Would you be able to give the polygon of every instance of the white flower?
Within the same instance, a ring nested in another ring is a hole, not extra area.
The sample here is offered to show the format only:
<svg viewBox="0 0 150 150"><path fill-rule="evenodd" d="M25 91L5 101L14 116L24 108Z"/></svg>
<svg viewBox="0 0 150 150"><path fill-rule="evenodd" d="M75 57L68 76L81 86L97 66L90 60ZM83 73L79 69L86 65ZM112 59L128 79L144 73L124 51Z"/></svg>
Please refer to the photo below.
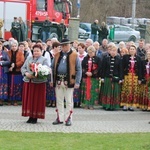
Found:
<svg viewBox="0 0 150 150"><path fill-rule="evenodd" d="M43 76L43 77L49 75L51 72L50 68L48 66L39 64L38 67L38 75Z"/></svg>

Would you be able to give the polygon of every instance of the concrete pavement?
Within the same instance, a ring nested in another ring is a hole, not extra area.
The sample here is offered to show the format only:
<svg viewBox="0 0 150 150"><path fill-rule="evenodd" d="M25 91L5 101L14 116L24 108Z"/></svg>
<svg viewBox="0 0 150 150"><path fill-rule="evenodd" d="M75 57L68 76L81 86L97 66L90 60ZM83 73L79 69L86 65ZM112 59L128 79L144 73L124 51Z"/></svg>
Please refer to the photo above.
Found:
<svg viewBox="0 0 150 150"><path fill-rule="evenodd" d="M56 118L55 108L46 108L46 116L45 120L39 119L37 124L27 124L26 122L28 118L29 117L22 117L21 114L21 106L9 106L3 105L5 106L0 107L0 130L18 131L29 132L51 132L78 133L123 133L144 132L150 132L150 124L147 123L150 121L150 112L144 112L138 109L133 112L129 111L125 112L121 110L113 111L106 111L100 108L98 108L94 110L87 110L80 108L75 108L74 111L73 118L73 122L72 126L65 126L64 124L58 125L52 125L52 123Z"/></svg>

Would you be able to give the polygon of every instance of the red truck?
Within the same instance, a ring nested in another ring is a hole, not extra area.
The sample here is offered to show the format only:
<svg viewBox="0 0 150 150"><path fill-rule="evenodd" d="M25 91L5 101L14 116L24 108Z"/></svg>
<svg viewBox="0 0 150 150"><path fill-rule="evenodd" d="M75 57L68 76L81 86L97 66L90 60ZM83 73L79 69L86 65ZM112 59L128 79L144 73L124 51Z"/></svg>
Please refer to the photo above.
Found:
<svg viewBox="0 0 150 150"><path fill-rule="evenodd" d="M50 30L50 38L55 37L59 38L58 34L59 28L60 27L59 24L63 18L64 21L66 26L68 26L70 16L72 9L72 5L70 1L68 0L0 0L0 19L1 17L4 21L4 25L2 29L4 39L8 40L11 35L10 28L11 30L11 21L12 23L14 17L22 17L27 26L27 37L31 38L32 40L36 40L40 38L41 38L42 27L43 23L46 18L46 16L49 16L51 22L52 22Z"/></svg>

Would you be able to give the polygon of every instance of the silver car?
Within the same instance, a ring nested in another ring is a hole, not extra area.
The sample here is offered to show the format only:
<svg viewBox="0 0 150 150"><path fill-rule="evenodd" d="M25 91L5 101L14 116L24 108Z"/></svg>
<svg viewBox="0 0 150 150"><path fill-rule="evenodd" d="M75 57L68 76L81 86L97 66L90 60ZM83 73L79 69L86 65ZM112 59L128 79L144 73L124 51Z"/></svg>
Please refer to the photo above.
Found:
<svg viewBox="0 0 150 150"><path fill-rule="evenodd" d="M129 27L120 25L114 25L115 29L114 36L114 40L112 40L116 42L125 41L125 42L128 41L133 41L134 42L140 39L140 32L133 29ZM110 25L109 26L110 28Z"/></svg>

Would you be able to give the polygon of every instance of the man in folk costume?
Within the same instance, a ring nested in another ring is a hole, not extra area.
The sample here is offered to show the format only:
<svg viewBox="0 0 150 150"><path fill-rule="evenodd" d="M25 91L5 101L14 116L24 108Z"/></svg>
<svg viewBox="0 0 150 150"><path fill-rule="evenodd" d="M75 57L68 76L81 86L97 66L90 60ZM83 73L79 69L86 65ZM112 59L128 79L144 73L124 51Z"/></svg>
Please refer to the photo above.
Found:
<svg viewBox="0 0 150 150"><path fill-rule="evenodd" d="M62 49L62 51L56 54L53 62L52 63L53 74L54 76L53 85L55 86L56 96L56 106L57 118L53 123L53 125L63 124L64 118L65 117L66 126L71 126L72 122L73 103L73 94L74 88L79 88L81 78L82 74L81 64L79 59L77 53L72 51L70 47L70 41L67 39L63 39L61 43ZM64 97L66 101L66 115L64 115Z"/></svg>

